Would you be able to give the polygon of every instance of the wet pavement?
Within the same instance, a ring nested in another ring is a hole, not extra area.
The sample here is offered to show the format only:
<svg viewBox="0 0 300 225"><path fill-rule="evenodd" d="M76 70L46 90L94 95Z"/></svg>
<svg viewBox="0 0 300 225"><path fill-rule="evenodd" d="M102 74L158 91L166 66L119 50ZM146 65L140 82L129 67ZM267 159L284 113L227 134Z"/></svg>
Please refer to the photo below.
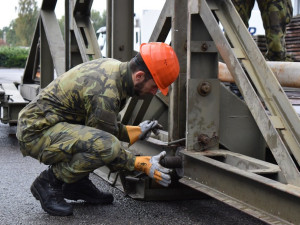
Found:
<svg viewBox="0 0 300 225"><path fill-rule="evenodd" d="M113 187L93 173L90 178L99 189L113 193L115 199L112 205L91 205L80 202L72 202L74 209L74 215L67 217L59 217L51 216L44 212L41 207L39 201L35 200L30 191L30 185L39 174L48 167L41 164L36 160L29 157L23 157L19 150L19 146L15 134L15 128L0 123L0 210L0 225L17 224L55 225L56 224L112 224L116 225L131 224L154 224L158 225L163 224L189 225L202 224L224 224L258 225L265 224L256 219L218 201L210 198L198 200L170 201L154 201L148 202L135 200L125 196L120 190ZM10 79L17 80L17 75L11 75L5 81ZM0 84L4 80L0 70ZM9 71L14 74L13 70Z"/></svg>
<svg viewBox="0 0 300 225"><path fill-rule="evenodd" d="M51 216L44 212L41 207L39 202L33 197L30 191L30 185L40 172L47 168L36 160L29 157L23 157L20 152L18 143L14 134L14 129L5 124L0 124L0 163L1 167L0 184L0 225L17 224L33 224L40 225L47 224L51 225L60 224L112 224L116 225L127 224L180 224L184 225L207 224L239 224L244 225L265 224L249 216L216 200L210 198L199 200L169 201L161 201L152 202L138 201L125 196L121 191L113 187L94 174L91 174L90 178L100 190L110 191L116 197L112 205L91 205L80 202L72 202L74 209L74 215L69 217L59 217Z"/></svg>

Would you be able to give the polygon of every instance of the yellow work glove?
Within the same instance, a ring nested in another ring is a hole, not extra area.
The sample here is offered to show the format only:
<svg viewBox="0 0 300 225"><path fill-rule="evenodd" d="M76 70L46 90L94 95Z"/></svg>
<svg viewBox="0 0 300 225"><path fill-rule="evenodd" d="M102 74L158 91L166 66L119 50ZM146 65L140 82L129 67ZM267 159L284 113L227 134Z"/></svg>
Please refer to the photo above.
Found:
<svg viewBox="0 0 300 225"><path fill-rule="evenodd" d="M163 186L167 187L171 182L171 178L169 174L170 172L171 174L171 169L166 168L160 165L159 161L166 156L166 152L164 151L159 154L155 156L151 157L152 156L137 156L135 162L135 170L140 171L145 173L150 177L154 179L155 181Z"/></svg>
<svg viewBox="0 0 300 225"><path fill-rule="evenodd" d="M138 140L142 140L147 139L150 135L152 130L153 131L156 133L158 129L162 129L162 127L158 122L157 120L149 121L151 120L147 120L139 124L139 126L126 126L126 127L130 141L130 144L132 144L136 142Z"/></svg>

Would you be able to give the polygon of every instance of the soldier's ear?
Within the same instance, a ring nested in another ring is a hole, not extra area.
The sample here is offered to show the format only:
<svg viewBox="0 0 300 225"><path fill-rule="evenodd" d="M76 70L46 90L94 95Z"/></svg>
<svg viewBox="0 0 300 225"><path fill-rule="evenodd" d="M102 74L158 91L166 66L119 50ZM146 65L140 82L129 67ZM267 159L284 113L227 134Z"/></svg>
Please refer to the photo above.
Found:
<svg viewBox="0 0 300 225"><path fill-rule="evenodd" d="M135 75L135 80L140 82L144 80L145 78L145 72L141 71L137 71L134 75Z"/></svg>

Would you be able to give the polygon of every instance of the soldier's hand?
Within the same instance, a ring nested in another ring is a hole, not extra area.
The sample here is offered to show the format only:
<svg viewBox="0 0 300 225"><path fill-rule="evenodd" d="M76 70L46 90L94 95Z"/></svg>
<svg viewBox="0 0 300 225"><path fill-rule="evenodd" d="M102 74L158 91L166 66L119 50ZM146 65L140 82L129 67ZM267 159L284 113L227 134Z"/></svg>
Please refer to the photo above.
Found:
<svg viewBox="0 0 300 225"><path fill-rule="evenodd" d="M147 120L139 124L139 126L131 126L127 125L126 127L130 141L130 144L132 144L138 140L143 140L149 138L152 130L154 133L154 134L158 135L158 130L161 129L162 129L162 127L158 122L157 120L149 121L151 120Z"/></svg>
<svg viewBox="0 0 300 225"><path fill-rule="evenodd" d="M170 174L172 170L164 167L159 164L160 160L164 158L166 154L165 150L159 154L155 156L152 157L148 156L137 156L135 162L135 170L140 171L146 173L149 177L153 178L156 182L166 187L170 185L171 181L171 176L168 174Z"/></svg>
<svg viewBox="0 0 300 225"><path fill-rule="evenodd" d="M143 140L149 138L149 137L151 133L151 131L157 131L157 129L158 129L160 125L159 125L157 120L149 121L151 120L147 120L139 124L139 126L141 129L141 134L139 136L139 140Z"/></svg>

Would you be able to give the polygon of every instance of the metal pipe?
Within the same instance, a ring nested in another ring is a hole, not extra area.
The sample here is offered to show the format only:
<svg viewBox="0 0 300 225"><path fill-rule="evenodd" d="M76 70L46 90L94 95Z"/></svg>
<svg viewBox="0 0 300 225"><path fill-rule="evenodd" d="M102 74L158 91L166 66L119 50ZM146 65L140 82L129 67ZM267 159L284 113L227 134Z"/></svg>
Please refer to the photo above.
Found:
<svg viewBox="0 0 300 225"><path fill-rule="evenodd" d="M296 62L282 62L268 61L267 64L273 72L281 86L286 87L295 87L299 88L300 86L300 63ZM219 62L219 70L218 77L220 81L233 83L235 82L225 63L223 63Z"/></svg>

